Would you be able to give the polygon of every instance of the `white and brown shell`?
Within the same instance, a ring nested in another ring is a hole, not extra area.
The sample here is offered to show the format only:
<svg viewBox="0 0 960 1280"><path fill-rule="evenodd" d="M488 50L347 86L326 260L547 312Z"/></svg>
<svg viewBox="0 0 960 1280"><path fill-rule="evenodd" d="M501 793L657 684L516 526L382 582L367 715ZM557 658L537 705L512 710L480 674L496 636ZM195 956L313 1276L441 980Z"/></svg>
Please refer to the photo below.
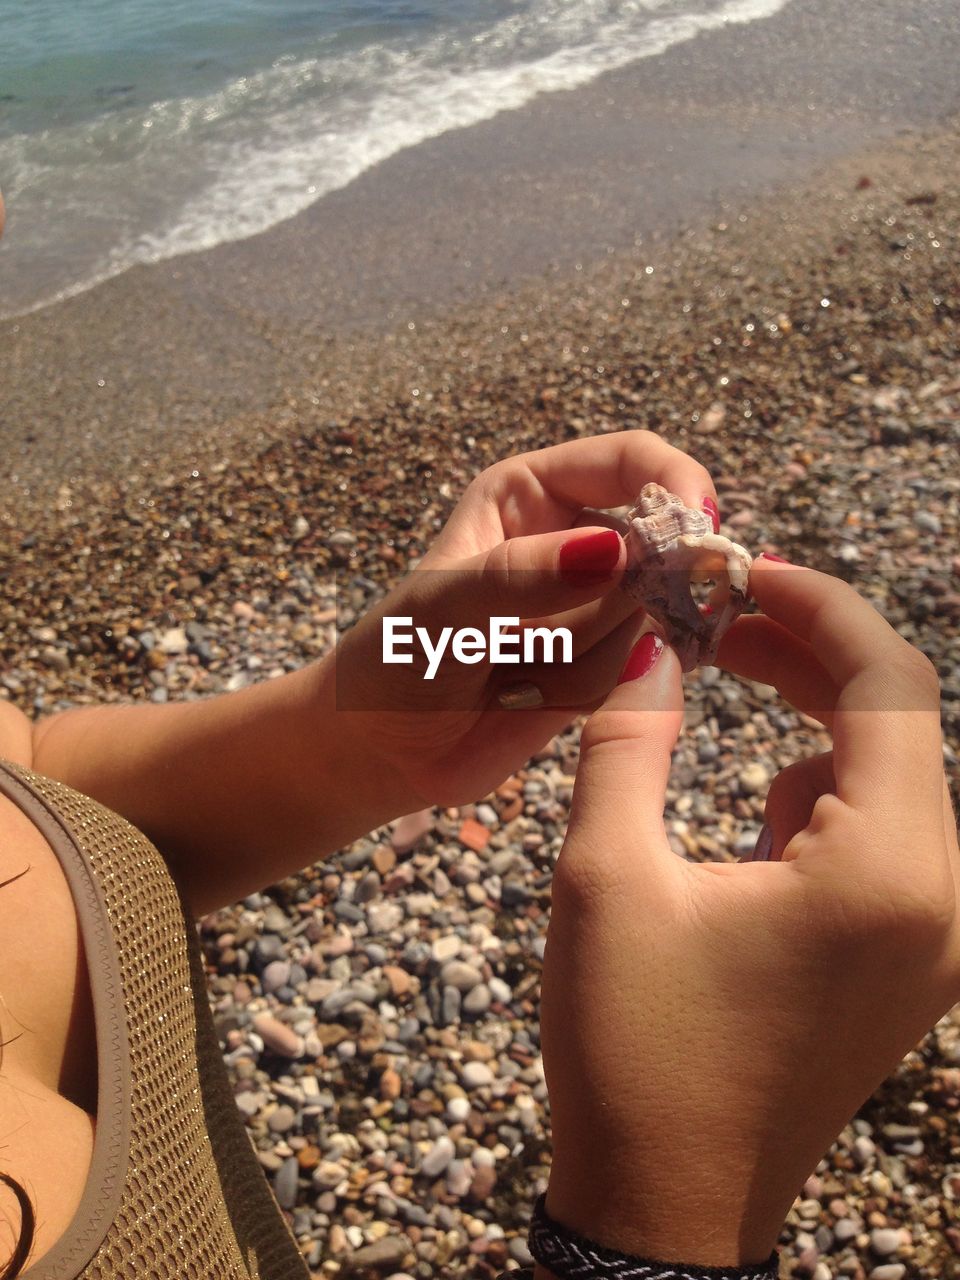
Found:
<svg viewBox="0 0 960 1280"><path fill-rule="evenodd" d="M645 485L627 516L626 542L629 562L623 587L643 604L649 615L662 626L665 640L675 649L684 672L714 662L720 639L744 609L748 596L748 575L753 559L744 547L714 532L707 514L685 506L680 498L655 482ZM707 598L710 610L702 612L691 592L691 583L713 581L715 585Z"/></svg>

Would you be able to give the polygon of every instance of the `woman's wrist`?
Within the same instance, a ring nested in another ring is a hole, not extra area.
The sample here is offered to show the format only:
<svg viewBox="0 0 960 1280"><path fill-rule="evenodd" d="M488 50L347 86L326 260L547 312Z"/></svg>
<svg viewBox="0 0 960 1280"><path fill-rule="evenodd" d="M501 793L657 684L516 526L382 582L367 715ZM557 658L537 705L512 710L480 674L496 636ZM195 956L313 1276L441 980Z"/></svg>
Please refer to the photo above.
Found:
<svg viewBox="0 0 960 1280"><path fill-rule="evenodd" d="M544 1207L546 1216L564 1230L607 1248L636 1257L708 1267L746 1268L764 1265L775 1248L792 1196L786 1196L786 1207L752 1198L745 1189L742 1195L727 1194L726 1188L712 1192L708 1180L690 1177L688 1185L675 1191L644 1189L619 1193L613 1186L600 1198L591 1190L561 1187L552 1178Z"/></svg>

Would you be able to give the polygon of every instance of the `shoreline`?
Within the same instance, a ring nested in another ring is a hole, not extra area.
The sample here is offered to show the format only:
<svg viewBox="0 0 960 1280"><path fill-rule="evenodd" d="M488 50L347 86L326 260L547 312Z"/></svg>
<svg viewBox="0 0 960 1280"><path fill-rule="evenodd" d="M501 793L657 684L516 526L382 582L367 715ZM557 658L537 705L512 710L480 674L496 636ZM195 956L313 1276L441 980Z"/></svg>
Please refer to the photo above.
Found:
<svg viewBox="0 0 960 1280"><path fill-rule="evenodd" d="M428 346L418 355L408 336L434 325L483 324L480 313L534 293L561 290L608 264L629 274L634 259L665 262L688 232L732 213L776 222L776 204L802 224L807 190L882 146L908 151L901 136L939 118L960 96L942 72L951 46L919 76L922 47L905 35L896 63L887 68L879 52L906 20L900 5L878 5L871 61L858 68L859 30L836 0L791 4L766 21L714 32L601 77L580 89L541 96L519 109L398 153L287 222L251 239L128 271L70 299L0 324L0 385L4 386L5 476L9 490L53 494L60 483L108 482L124 471L133 476L263 443L277 432L250 420L272 414L283 423L290 400L317 395L332 421L355 403L357 387L392 378L385 366L399 359L414 369L431 358ZM834 37L828 50L817 44L825 23Z"/></svg>
<svg viewBox="0 0 960 1280"><path fill-rule="evenodd" d="M445 305L424 305L406 322L343 329L333 334L303 322L290 324L201 292L196 281L179 293L157 286L159 268L137 268L79 297L0 328L0 385L6 386L4 434L8 505L3 522L16 525L58 506L102 503L108 494L150 489L195 469L248 461L266 446L318 427L329 431L415 401L416 383L449 387L484 370L495 380L501 361L544 350L557 336L573 336L585 317L595 324L599 297L618 296L626 286L651 313L644 329L655 338L657 310L677 279L700 277L718 287L736 239L745 258L757 257L772 278L802 255L828 254L832 223L841 228L845 210L868 209L874 199L894 202L931 187L940 191L955 159L957 124L933 134L907 132L829 161L801 179L738 203L731 199L687 229L652 234L646 242L561 270L519 279L512 288Z"/></svg>

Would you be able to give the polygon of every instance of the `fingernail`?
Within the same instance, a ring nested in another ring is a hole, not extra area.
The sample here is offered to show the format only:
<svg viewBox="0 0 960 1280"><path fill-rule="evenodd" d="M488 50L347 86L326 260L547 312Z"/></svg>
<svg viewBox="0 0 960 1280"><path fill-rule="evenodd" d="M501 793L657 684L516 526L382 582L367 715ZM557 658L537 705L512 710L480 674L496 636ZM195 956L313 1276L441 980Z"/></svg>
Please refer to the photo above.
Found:
<svg viewBox="0 0 960 1280"><path fill-rule="evenodd" d="M559 551L559 570L561 578L567 583L577 586L591 585L610 577L619 561L622 542L620 534L616 530L608 529L564 542Z"/></svg>
<svg viewBox="0 0 960 1280"><path fill-rule="evenodd" d="M720 526L720 516L717 504L712 497L707 496L703 498L701 506L704 511L710 516L712 523L714 533L718 533Z"/></svg>
<svg viewBox="0 0 960 1280"><path fill-rule="evenodd" d="M521 682L506 687L498 693L498 701L501 708L509 710L532 708L542 706L544 702L543 694L537 686L530 682Z"/></svg>
<svg viewBox="0 0 960 1280"><path fill-rule="evenodd" d="M757 559L761 558L780 563L789 564L790 562L783 557L775 554L763 551L758 555Z"/></svg>
<svg viewBox="0 0 960 1280"><path fill-rule="evenodd" d="M741 859L742 862L761 861L769 861L772 851L772 831L769 825L764 823L757 838L755 846L752 852Z"/></svg>
<svg viewBox="0 0 960 1280"><path fill-rule="evenodd" d="M663 642L655 632L651 631L644 634L639 640L633 649L625 665L617 683L621 684L641 677L649 672L663 651Z"/></svg>

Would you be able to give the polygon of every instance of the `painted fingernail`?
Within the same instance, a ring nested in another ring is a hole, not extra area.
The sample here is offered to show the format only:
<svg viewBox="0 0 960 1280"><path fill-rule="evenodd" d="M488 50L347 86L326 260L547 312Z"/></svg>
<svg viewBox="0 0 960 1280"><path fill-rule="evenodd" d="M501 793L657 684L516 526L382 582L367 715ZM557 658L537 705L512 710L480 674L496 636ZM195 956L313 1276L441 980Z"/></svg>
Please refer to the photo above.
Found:
<svg viewBox="0 0 960 1280"><path fill-rule="evenodd" d="M764 559L780 563L787 564L791 563L783 557L763 550L757 557L757 559Z"/></svg>
<svg viewBox="0 0 960 1280"><path fill-rule="evenodd" d="M772 831L769 825L764 823L757 838L756 844L752 852L741 859L742 862L761 861L769 861L772 851Z"/></svg>
<svg viewBox="0 0 960 1280"><path fill-rule="evenodd" d="M559 572L562 579L571 585L578 586L591 585L609 578L619 562L622 540L618 531L608 529L564 542L559 551Z"/></svg>
<svg viewBox="0 0 960 1280"><path fill-rule="evenodd" d="M663 642L655 632L650 631L644 634L634 647L625 665L617 683L622 684L641 677L649 672L663 651Z"/></svg>
<svg viewBox="0 0 960 1280"><path fill-rule="evenodd" d="M712 497L707 496L703 498L701 506L704 511L710 516L712 523L714 533L718 533L720 526L720 516L717 504Z"/></svg>
<svg viewBox="0 0 960 1280"><path fill-rule="evenodd" d="M498 693L498 702L502 709L510 710L532 708L542 706L544 702L544 698L540 689L534 684L530 682L522 682L505 687Z"/></svg>

